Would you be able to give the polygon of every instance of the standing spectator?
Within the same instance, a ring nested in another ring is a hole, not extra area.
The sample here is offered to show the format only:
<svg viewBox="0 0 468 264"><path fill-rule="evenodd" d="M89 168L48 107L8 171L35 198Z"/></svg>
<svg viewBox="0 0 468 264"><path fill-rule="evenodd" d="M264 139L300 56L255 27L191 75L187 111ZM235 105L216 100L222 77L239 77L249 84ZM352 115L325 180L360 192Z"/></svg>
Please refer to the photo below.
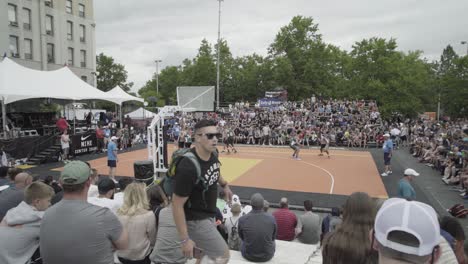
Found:
<svg viewBox="0 0 468 264"><path fill-rule="evenodd" d="M252 262L265 262L270 260L273 258L275 251L275 240L277 231L277 227L275 219L272 215L263 211L264 203L263 195L256 193L252 195L251 200L252 211L243 216L239 219L238 228L239 235L242 240L241 251L243 257Z"/></svg>
<svg viewBox="0 0 468 264"><path fill-rule="evenodd" d="M100 124L96 130L97 148L97 153L99 153L103 151L103 149L105 146L104 142L105 134L104 130L103 130L101 125Z"/></svg>
<svg viewBox="0 0 468 264"><path fill-rule="evenodd" d="M109 126L105 126L104 129L104 148L107 149L111 138L111 130Z"/></svg>
<svg viewBox="0 0 468 264"><path fill-rule="evenodd" d="M379 263L385 264L390 263L437 263L441 252L439 247L440 239L440 229L437 218L437 215L433 208L426 204L414 201L408 201L398 198L391 198L384 202L375 219L375 223L372 235L372 247L378 251L379 255Z"/></svg>
<svg viewBox="0 0 468 264"><path fill-rule="evenodd" d="M220 164L216 154L215 154L217 143L220 136L214 121L204 119L195 124L195 147L191 150L199 162L201 170L201 177L205 182L199 181L198 176L195 172L195 166L190 159L182 159L177 166L176 170L173 199L173 212L175 221L180 237L180 244L185 257L192 258L194 247L197 247L203 251L203 259L218 263L228 263L229 259L229 250L225 241L217 230L213 220L216 214L217 183L223 188L229 201L232 196L232 193L227 183L220 174Z"/></svg>
<svg viewBox="0 0 468 264"><path fill-rule="evenodd" d="M62 134L60 139L62 151L62 161L66 162L68 160L70 148L70 140L67 129L66 131L65 129Z"/></svg>
<svg viewBox="0 0 468 264"><path fill-rule="evenodd" d="M87 113L85 120L86 118L86 124L88 128L91 128L92 123L93 115L92 111L90 110L88 114Z"/></svg>
<svg viewBox="0 0 468 264"><path fill-rule="evenodd" d="M265 124L262 129L262 145L265 145L265 143L269 145L271 145L270 138L270 132L271 130L268 124Z"/></svg>
<svg viewBox="0 0 468 264"><path fill-rule="evenodd" d="M384 139L385 141L383 145L384 159L385 170L381 175L381 176L387 176L392 173L391 168L390 162L391 160L393 149L393 143L391 139L389 134L384 134Z"/></svg>
<svg viewBox="0 0 468 264"><path fill-rule="evenodd" d="M61 134L62 133L66 130L68 130L70 126L68 122L66 121L65 117L61 117L57 120L56 125L59 130Z"/></svg>
<svg viewBox="0 0 468 264"><path fill-rule="evenodd" d="M412 169L406 169L404 172L404 176L403 178L399 180L398 187L398 197L403 198L410 201L416 199L416 193L414 189L410 183L415 179L413 178L419 176L419 173Z"/></svg>
<svg viewBox="0 0 468 264"><path fill-rule="evenodd" d="M117 212L118 218L125 229L128 230L129 238L129 248L124 250L117 251L118 259L124 264L151 264L149 257L151 250L154 245L156 237L156 229L155 216L153 212L149 210L149 206L144 183L133 183L126 187L124 194L124 204Z"/></svg>
<svg viewBox="0 0 468 264"><path fill-rule="evenodd" d="M39 238L41 220L45 210L50 206L50 201L54 193L53 189L49 186L41 182L33 182L24 189L24 201L20 203L17 207L10 209L5 216L0 226L0 237L4 238L0 240L0 263L5 264L27 263L39 246Z"/></svg>
<svg viewBox="0 0 468 264"><path fill-rule="evenodd" d="M108 263L114 263L113 247L118 250L126 249L128 245L128 235L126 230L122 226L117 217L107 208L96 206L86 202L90 181L91 170L87 164L81 161L73 161L64 166L60 179L64 192L63 198L59 203L48 209L44 215L40 232L40 252L45 264L55 264Z"/></svg>
<svg viewBox="0 0 468 264"><path fill-rule="evenodd" d="M117 146L117 142L118 138L116 136L112 136L107 148L107 155L108 161L107 161L109 169L109 177L115 182L116 182L115 175L116 168L118 160L117 153L118 151Z"/></svg>
<svg viewBox="0 0 468 264"><path fill-rule="evenodd" d="M297 225L297 217L293 212L289 210L288 205L288 201L286 197L281 198L279 205L281 207L273 213L275 219L278 227L277 239L279 240L292 241L295 237L295 229Z"/></svg>
<svg viewBox="0 0 468 264"><path fill-rule="evenodd" d="M121 204L118 204L113 198L115 191L116 187L115 182L111 179L106 177L99 179L97 186L98 186L99 196L97 197L88 197L88 201L91 205L92 204L110 209L114 214L116 214L118 209L120 208Z"/></svg>
<svg viewBox="0 0 468 264"><path fill-rule="evenodd" d="M350 195L344 206L342 223L337 227L335 231L328 234L324 239L322 248L323 264L330 264L351 263L356 264L370 264L377 263L377 253L371 247L371 243L369 239L369 234L373 226L375 215L375 206L374 201L365 193L357 192Z"/></svg>
<svg viewBox="0 0 468 264"><path fill-rule="evenodd" d="M91 197L97 197L99 196L99 192L97 184L98 178L98 172L96 169L92 168L91 171L91 175L90 177L91 183L90 187L88 191L88 198Z"/></svg>
<svg viewBox="0 0 468 264"><path fill-rule="evenodd" d="M320 241L321 227L321 219L319 215L312 212L313 204L309 199L304 202L304 207L305 213L298 218L298 223L296 229L296 234L299 241L306 244L316 244Z"/></svg>
<svg viewBox="0 0 468 264"><path fill-rule="evenodd" d="M27 173L23 172L18 174L15 178L14 185L0 192L0 222L7 212L9 210L19 205L23 201L24 193L24 188L32 183L32 176Z"/></svg>

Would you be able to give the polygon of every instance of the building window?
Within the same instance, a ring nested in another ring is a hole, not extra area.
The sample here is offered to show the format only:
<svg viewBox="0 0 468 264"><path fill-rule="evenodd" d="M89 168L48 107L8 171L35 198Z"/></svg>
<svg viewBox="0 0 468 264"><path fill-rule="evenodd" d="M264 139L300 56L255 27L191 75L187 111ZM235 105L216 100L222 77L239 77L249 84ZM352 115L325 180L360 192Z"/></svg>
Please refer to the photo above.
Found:
<svg viewBox="0 0 468 264"><path fill-rule="evenodd" d="M83 18L85 18L85 6L82 4L80 4L78 5L79 9L79 16Z"/></svg>
<svg viewBox="0 0 468 264"><path fill-rule="evenodd" d="M32 40L30 39L24 39L24 49L25 55L24 53L25 59L32 60L33 58L33 51Z"/></svg>
<svg viewBox="0 0 468 264"><path fill-rule="evenodd" d="M9 25L12 26L18 26L17 15L17 9L16 5L10 4L8 4L8 11Z"/></svg>
<svg viewBox="0 0 468 264"><path fill-rule="evenodd" d="M66 3L66 12L70 14L72 14L72 2L71 0L67 0Z"/></svg>
<svg viewBox="0 0 468 264"><path fill-rule="evenodd" d="M24 15L23 22L23 28L26 30L31 30L31 10L26 8L23 8L23 17Z"/></svg>
<svg viewBox="0 0 468 264"><path fill-rule="evenodd" d="M87 67L86 66L86 51L84 50L80 50L80 66L83 68Z"/></svg>
<svg viewBox="0 0 468 264"><path fill-rule="evenodd" d="M19 56L18 37L16 36L10 35L9 38L9 48L11 56L16 58L20 57Z"/></svg>
<svg viewBox="0 0 468 264"><path fill-rule="evenodd" d="M51 8L53 8L53 1L51 0L46 0L44 1L45 5L46 6L47 6Z"/></svg>
<svg viewBox="0 0 468 264"><path fill-rule="evenodd" d="M80 25L80 42L84 42L82 43L86 42L86 29L84 25Z"/></svg>
<svg viewBox="0 0 468 264"><path fill-rule="evenodd" d="M87 76L81 76L81 79L85 82L87 82Z"/></svg>
<svg viewBox="0 0 468 264"><path fill-rule="evenodd" d="M69 47L68 50L68 62L67 62L69 66L73 66L74 64L74 49Z"/></svg>
<svg viewBox="0 0 468 264"><path fill-rule="evenodd" d="M54 35L53 31L54 33L53 17L49 15L46 15L46 20L45 22L46 34L52 36Z"/></svg>
<svg viewBox="0 0 468 264"><path fill-rule="evenodd" d="M47 43L47 59L48 63L55 63L55 51L54 44L50 43Z"/></svg>
<svg viewBox="0 0 468 264"><path fill-rule="evenodd" d="M67 39L69 40L73 40L73 22L69 21L67 21Z"/></svg>

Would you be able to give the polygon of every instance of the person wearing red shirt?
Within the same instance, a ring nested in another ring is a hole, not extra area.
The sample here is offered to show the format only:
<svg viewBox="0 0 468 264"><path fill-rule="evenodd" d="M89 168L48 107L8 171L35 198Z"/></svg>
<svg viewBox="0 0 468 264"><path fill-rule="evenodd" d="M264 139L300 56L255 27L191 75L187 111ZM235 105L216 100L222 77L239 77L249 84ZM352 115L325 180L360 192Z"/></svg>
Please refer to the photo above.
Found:
<svg viewBox="0 0 468 264"><path fill-rule="evenodd" d="M295 229L297 225L297 217L293 212L289 210L288 206L288 202L287 198L283 197L280 201L280 209L274 212L273 215L276 221L278 229L277 234L277 239L279 240L290 241L294 240L295 236Z"/></svg>
<svg viewBox="0 0 468 264"><path fill-rule="evenodd" d="M62 135L65 129L66 131L69 127L69 125L65 118L66 117L61 117L57 120L56 125L59 130Z"/></svg>
<svg viewBox="0 0 468 264"><path fill-rule="evenodd" d="M103 130L101 125L99 125L97 131L96 129L97 146L97 151L98 153L101 152L104 146L104 137L105 135L104 130Z"/></svg>

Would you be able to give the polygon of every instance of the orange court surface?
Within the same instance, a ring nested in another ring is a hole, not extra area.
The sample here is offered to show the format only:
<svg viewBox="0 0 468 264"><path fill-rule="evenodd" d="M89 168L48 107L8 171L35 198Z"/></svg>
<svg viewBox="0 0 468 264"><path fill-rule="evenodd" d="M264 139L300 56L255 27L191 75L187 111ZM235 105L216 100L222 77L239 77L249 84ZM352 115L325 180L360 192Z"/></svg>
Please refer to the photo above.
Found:
<svg viewBox="0 0 468 264"><path fill-rule="evenodd" d="M331 156L330 160L325 156L318 156L319 149L302 149L300 153L301 160L293 160L292 155L292 149L285 147L263 147L237 146L238 153L221 153L220 156L222 176L233 186L259 188L283 191L328 194L348 195L358 191L366 192L371 196L377 198L389 198L371 154L366 151L330 150ZM116 175L134 177L134 170L133 165L135 161L148 160L148 149L118 153L119 162L117 166ZM97 169L100 175L108 175L107 158L103 157L89 161L92 167ZM172 151L176 149L172 144L168 144L168 155L170 158ZM60 167L53 170L61 170Z"/></svg>

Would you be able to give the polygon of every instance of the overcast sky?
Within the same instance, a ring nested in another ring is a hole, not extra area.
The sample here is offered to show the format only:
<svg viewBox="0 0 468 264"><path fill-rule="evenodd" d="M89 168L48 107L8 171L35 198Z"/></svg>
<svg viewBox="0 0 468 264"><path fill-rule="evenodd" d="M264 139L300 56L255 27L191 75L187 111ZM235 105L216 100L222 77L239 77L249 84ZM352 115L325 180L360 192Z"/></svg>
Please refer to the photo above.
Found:
<svg viewBox="0 0 468 264"><path fill-rule="evenodd" d="M226 0L222 2L221 25L221 37L226 39L234 57L255 53L265 55L268 47L281 27L288 24L294 15L300 15L313 17L325 42L333 44L349 51L354 42L371 37L396 38L400 51L421 50L429 60L439 59L441 52L446 45L451 44L458 54L466 54L466 45L461 45L460 40L468 40L468 0L330 0L326 1L308 0ZM183 59L194 57L202 39L206 38L210 43L215 43L217 38L218 10L218 1L212 0L94 0L95 10L97 51L113 57L117 62L124 65L129 74L128 80L136 83L132 91L137 91L150 79L156 68L154 60L161 58L160 69L170 65L180 65Z"/></svg>

